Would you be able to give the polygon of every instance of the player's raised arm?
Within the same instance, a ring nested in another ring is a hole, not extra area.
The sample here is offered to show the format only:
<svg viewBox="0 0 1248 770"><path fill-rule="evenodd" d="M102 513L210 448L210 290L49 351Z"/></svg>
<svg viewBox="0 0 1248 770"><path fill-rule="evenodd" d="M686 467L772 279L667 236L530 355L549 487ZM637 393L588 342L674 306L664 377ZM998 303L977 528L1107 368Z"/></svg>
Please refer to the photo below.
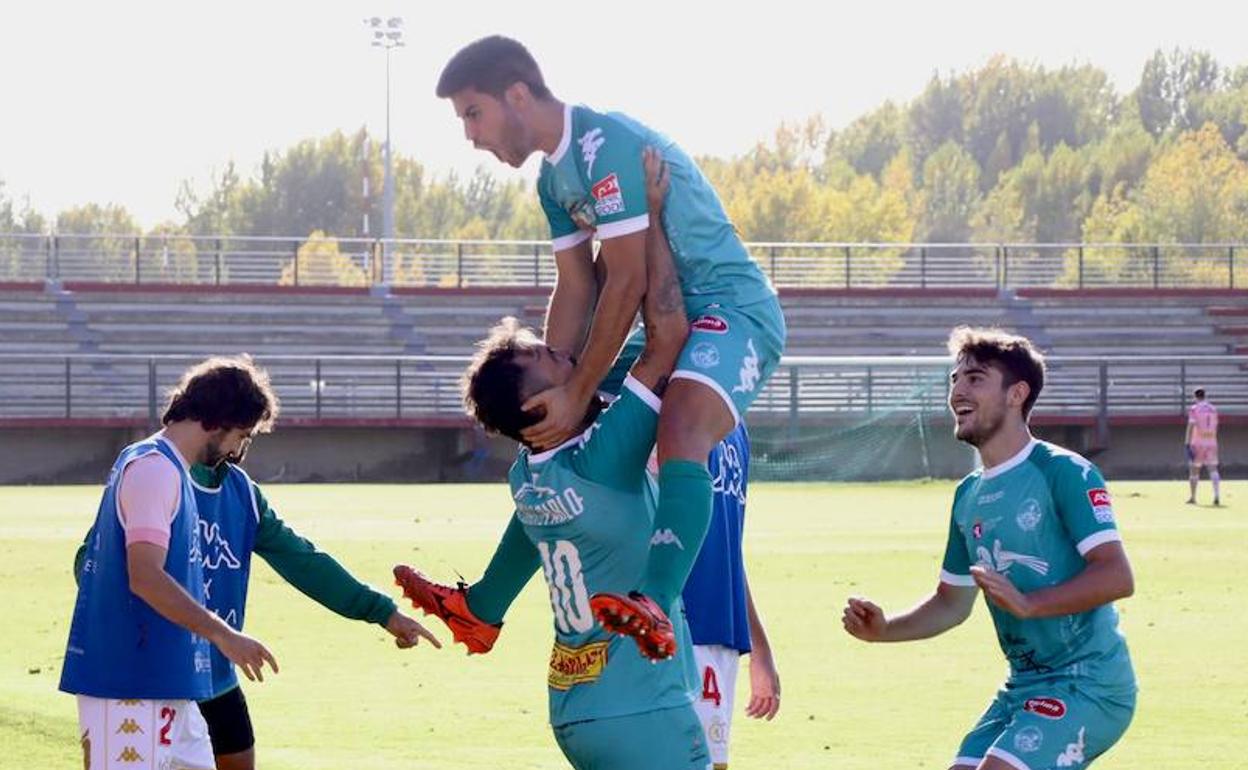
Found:
<svg viewBox="0 0 1248 770"><path fill-rule="evenodd" d="M652 225L647 231L645 259L647 289L641 306L646 333L646 346L631 371L632 376L661 397L669 376L688 337L689 329L679 282L669 245L661 227L657 226L670 180L668 167L656 149L649 147L644 151L647 199Z"/></svg>

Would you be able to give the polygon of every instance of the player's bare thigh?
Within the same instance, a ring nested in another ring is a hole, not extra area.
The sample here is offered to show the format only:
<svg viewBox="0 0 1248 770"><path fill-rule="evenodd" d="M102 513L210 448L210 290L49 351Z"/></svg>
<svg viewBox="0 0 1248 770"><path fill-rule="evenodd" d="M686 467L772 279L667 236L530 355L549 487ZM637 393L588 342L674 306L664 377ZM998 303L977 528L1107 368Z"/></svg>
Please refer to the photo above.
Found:
<svg viewBox="0 0 1248 770"><path fill-rule="evenodd" d="M718 393L706 384L688 379L676 379L671 381L664 394L658 429L658 457L660 465L668 459L680 459L703 462L712 450L735 426L735 419L731 410Z"/></svg>

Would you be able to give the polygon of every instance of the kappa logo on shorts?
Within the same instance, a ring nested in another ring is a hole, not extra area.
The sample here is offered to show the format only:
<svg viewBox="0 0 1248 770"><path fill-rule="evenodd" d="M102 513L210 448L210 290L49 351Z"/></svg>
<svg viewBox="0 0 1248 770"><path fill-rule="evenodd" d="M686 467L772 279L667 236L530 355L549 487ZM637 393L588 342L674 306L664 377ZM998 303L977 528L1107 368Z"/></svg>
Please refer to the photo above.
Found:
<svg viewBox="0 0 1248 770"><path fill-rule="evenodd" d="M1059 767L1073 767L1084 761L1085 739L1085 727L1081 727L1078 732L1076 742L1068 744L1065 749L1056 759L1056 765Z"/></svg>
<svg viewBox="0 0 1248 770"><path fill-rule="evenodd" d="M145 758L132 746L127 746L119 754L115 761L127 763L140 763L145 762Z"/></svg>
<svg viewBox="0 0 1248 770"><path fill-rule="evenodd" d="M594 210L598 216L607 216L625 211L624 201L616 172L613 172L606 177L594 183L591 188L591 193L595 201Z"/></svg>
<svg viewBox="0 0 1248 770"><path fill-rule="evenodd" d="M144 732L137 722L132 718L124 718L114 734L121 734L132 735L136 733L140 734L144 734Z"/></svg>
<svg viewBox="0 0 1248 770"><path fill-rule="evenodd" d="M705 342L700 342L690 352L690 357L694 365L703 369L709 369L718 366L721 360L719 350L715 345Z"/></svg>
<svg viewBox="0 0 1248 770"><path fill-rule="evenodd" d="M1061 719L1066 713L1067 709L1064 701L1057 698L1047 697L1028 698L1023 705L1023 710L1050 719Z"/></svg>
<svg viewBox="0 0 1248 770"><path fill-rule="evenodd" d="M672 529L666 528L667 529L658 530L654 533L650 542L650 546L675 545L681 550L684 550L682 542Z"/></svg>
<svg viewBox="0 0 1248 770"><path fill-rule="evenodd" d="M732 393L748 393L753 392L761 376L758 364L759 364L758 356L752 339L748 339L747 344L747 354L744 358L739 373L740 383L732 388Z"/></svg>
<svg viewBox="0 0 1248 770"><path fill-rule="evenodd" d="M1016 750L1026 753L1031 753L1039 750L1043 742L1043 732L1038 728L1030 725L1023 728L1015 735L1013 743Z"/></svg>
<svg viewBox="0 0 1248 770"><path fill-rule="evenodd" d="M729 331L729 326L725 318L715 315L703 315L693 321L690 325L692 330L702 331L720 334L725 334Z"/></svg>

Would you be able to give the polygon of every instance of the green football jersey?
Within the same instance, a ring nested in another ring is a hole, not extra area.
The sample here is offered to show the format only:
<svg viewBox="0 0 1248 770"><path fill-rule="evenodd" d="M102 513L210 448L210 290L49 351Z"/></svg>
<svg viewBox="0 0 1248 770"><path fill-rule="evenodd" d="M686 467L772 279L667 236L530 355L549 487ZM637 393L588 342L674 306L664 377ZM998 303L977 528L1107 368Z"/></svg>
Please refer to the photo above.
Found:
<svg viewBox="0 0 1248 770"><path fill-rule="evenodd" d="M774 289L745 248L712 186L691 158L668 138L621 113L598 113L586 107L566 106L563 138L555 152L543 159L538 182L539 199L549 222L556 252L594 236L602 240L637 232L650 226L642 154L647 145L660 150L670 170L670 187L661 217L691 319L711 304L738 308L774 297Z"/></svg>
<svg viewBox="0 0 1248 770"><path fill-rule="evenodd" d="M1085 568L1084 555L1099 545L1120 540L1109 495L1100 471L1084 457L1048 443L1034 440L1013 458L988 470L977 470L962 481L955 494L948 540L940 580L953 585L974 586L969 567L982 563L1007 576L1020 591L1027 593L1066 582ZM1118 629L1118 614L1111 603L1085 612L1047 618L1019 619L988 601L1001 648L1010 664L1010 681L1020 684L1056 675L1080 677L1106 687L1134 689L1135 680L1124 637Z"/></svg>
<svg viewBox="0 0 1248 770"><path fill-rule="evenodd" d="M594 620L588 597L599 592L624 593L638 586L647 563L658 492L645 467L656 436L660 400L636 380L629 376L619 398L579 436L554 449L536 454L523 448L508 474L518 519L540 555L554 616L555 638L548 675L551 725L634 714L691 703L695 673L691 643L679 600L668 611L678 634L678 653L675 659L654 664L641 655L632 639L608 633Z"/></svg>

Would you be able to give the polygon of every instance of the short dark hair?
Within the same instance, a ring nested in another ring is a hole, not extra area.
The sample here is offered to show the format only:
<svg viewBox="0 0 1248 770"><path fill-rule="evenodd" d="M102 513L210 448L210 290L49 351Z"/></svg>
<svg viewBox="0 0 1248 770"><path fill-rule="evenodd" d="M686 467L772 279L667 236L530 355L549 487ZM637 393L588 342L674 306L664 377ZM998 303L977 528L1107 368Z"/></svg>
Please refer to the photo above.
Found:
<svg viewBox="0 0 1248 770"><path fill-rule="evenodd" d="M527 369L518 359L533 350L541 341L532 330L521 325L516 318L508 316L502 319L477 346L477 351L463 377L462 385L464 406L468 414L489 431L504 435L523 443L522 430L540 421L542 415L536 412L526 412L521 407L528 397L525 392Z"/></svg>
<svg viewBox="0 0 1248 770"><path fill-rule="evenodd" d="M1206 390L1202 387L1194 389L1194 397L1198 399L1204 399L1206 396Z"/></svg>
<svg viewBox="0 0 1248 770"><path fill-rule="evenodd" d="M1029 386L1029 394L1022 406L1022 416L1027 419L1044 385L1046 368L1043 356L1026 337L1012 334L999 329L958 326L951 332L948 342L948 351L958 360L969 357L982 364L995 366L1003 375L1003 383L1007 388L1020 381L1026 382Z"/></svg>
<svg viewBox="0 0 1248 770"><path fill-rule="evenodd" d="M186 420L197 421L206 431L254 428L261 433L269 432L279 412L279 401L271 386L268 373L256 366L249 355L235 357L214 357L188 369L168 395L168 403L162 418L164 425Z"/></svg>
<svg viewBox="0 0 1248 770"><path fill-rule="evenodd" d="M516 82L523 82L535 98L547 100L551 96L537 62L525 47L516 40L498 35L492 35L475 41L460 49L445 66L437 82L436 95L440 98L448 98L465 89L469 88L501 99L505 91Z"/></svg>

